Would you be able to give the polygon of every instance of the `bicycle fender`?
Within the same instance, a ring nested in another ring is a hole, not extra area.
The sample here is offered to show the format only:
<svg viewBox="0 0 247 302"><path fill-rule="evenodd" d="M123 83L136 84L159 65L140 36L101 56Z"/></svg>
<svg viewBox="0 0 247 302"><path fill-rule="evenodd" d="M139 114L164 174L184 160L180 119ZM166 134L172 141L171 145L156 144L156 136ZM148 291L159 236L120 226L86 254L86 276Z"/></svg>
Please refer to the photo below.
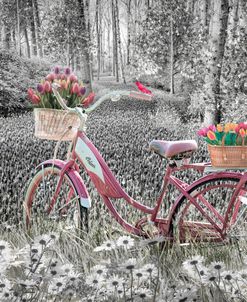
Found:
<svg viewBox="0 0 247 302"><path fill-rule="evenodd" d="M74 168L71 167L66 170L66 174L68 175L76 189L80 197L80 203L82 207L89 208L91 207L91 200L86 187L84 183L79 174ZM59 169L61 170L66 166L67 162L57 159L53 160L48 160L43 162L37 166L37 170L38 169L42 168L42 166L53 165Z"/></svg>

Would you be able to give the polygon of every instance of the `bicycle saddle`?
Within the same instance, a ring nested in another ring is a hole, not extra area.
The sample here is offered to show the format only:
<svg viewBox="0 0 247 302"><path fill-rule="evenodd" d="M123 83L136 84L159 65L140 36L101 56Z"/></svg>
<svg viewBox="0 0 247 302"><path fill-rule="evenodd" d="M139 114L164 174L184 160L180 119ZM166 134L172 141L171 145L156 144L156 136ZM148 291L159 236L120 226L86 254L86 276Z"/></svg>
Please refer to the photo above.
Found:
<svg viewBox="0 0 247 302"><path fill-rule="evenodd" d="M197 147L197 142L194 140L190 140L170 141L158 140L154 140L150 142L149 147L149 151L153 151L163 157L167 158L171 158L179 154L186 152L193 152L197 150L198 146Z"/></svg>

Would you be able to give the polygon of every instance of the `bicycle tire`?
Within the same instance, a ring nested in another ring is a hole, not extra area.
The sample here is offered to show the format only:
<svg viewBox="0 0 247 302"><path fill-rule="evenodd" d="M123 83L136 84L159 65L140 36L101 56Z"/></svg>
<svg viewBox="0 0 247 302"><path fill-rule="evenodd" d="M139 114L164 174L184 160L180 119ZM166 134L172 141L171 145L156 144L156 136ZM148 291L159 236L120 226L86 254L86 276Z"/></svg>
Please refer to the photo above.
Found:
<svg viewBox="0 0 247 302"><path fill-rule="evenodd" d="M236 175L229 177L218 176L216 175L212 178L201 182L190 188L188 193L195 198L199 204L218 226L220 231L213 230L212 225L192 203L184 196L180 198L175 209L172 214L171 219L170 233L175 241L184 242L207 241L223 241L227 239L232 239L247 238L247 211L244 213L246 205L240 202L239 216L243 209L244 216L243 214L242 217L238 216L233 220L233 210L236 205L238 198L236 198L235 202L231 208L230 214L225 232L221 233L223 229L224 223L226 223L226 210L229 205L230 198L240 179L241 175L237 176ZM213 206L223 219L223 222L213 213L209 211L205 205L199 200L203 197ZM247 196L247 189L246 184L241 188L241 196ZM220 194L217 195L215 190L218 189ZM227 197L229 200L226 202Z"/></svg>
<svg viewBox="0 0 247 302"><path fill-rule="evenodd" d="M58 222L65 222L64 226L65 228L71 226L80 231L80 230L88 232L89 228L88 214L88 209L82 206L81 207L79 195L73 182L67 173L64 174L60 191L55 204L50 214L47 213L48 201L50 202L52 196L52 192L54 193L56 185L55 181L52 187L49 183L53 180L48 178L44 179L44 177L55 176L57 182L61 170L58 166L54 166L51 164L47 164L44 166L39 168L33 177L30 181L25 197L24 206L24 225L26 229L36 228L43 231L43 230L50 231L56 229L58 225ZM60 194L64 194L69 188L68 196L70 200L63 199ZM46 192L48 197L42 196L42 192ZM54 212L57 208L58 213L54 217ZM55 223L50 223L55 220ZM72 196L70 192L74 193ZM66 219L69 218L70 222ZM38 189L40 189L40 194L38 190Z"/></svg>

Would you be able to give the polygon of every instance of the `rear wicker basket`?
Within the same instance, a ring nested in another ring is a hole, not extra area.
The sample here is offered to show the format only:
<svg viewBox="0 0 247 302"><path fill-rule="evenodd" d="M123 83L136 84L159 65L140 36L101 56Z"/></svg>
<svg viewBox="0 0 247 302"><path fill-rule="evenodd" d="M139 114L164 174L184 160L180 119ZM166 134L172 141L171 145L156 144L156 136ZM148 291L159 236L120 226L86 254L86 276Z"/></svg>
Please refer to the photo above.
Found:
<svg viewBox="0 0 247 302"><path fill-rule="evenodd" d="M71 141L74 137L80 125L80 120L77 114L63 110L52 109L42 108L34 108L35 126L35 136L41 139L53 140L57 141L61 140L62 141Z"/></svg>
<svg viewBox="0 0 247 302"><path fill-rule="evenodd" d="M213 167L232 167L236 168L247 167L247 146L224 146L208 145L208 149L210 154L211 159L211 163Z"/></svg>

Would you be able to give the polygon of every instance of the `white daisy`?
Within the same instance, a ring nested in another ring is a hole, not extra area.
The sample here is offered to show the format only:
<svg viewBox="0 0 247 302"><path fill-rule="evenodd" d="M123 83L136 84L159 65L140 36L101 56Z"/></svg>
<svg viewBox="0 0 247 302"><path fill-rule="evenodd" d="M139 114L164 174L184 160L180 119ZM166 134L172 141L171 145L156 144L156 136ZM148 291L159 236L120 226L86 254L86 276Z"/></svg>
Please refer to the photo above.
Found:
<svg viewBox="0 0 247 302"><path fill-rule="evenodd" d="M203 284L207 284L218 283L219 279L219 275L218 277L217 275L214 271L214 273L212 272L210 273L209 273L203 276L202 277L201 279Z"/></svg>
<svg viewBox="0 0 247 302"><path fill-rule="evenodd" d="M237 279L236 276L236 274L230 271L223 271L221 275L221 277L224 281L228 282L232 282L232 281Z"/></svg>
<svg viewBox="0 0 247 302"><path fill-rule="evenodd" d="M225 268L225 264L222 262L212 262L209 267L210 270L211 268L211 270L219 273L222 272Z"/></svg>
<svg viewBox="0 0 247 302"><path fill-rule="evenodd" d="M92 267L91 271L101 276L105 275L107 273L108 269L107 270L106 266L102 265L94 265L96 266Z"/></svg>
<svg viewBox="0 0 247 302"><path fill-rule="evenodd" d="M63 272L62 268L63 266L63 264L59 261L52 261L49 266L49 271L48 271L50 276L55 277L56 277L60 276Z"/></svg>
<svg viewBox="0 0 247 302"><path fill-rule="evenodd" d="M128 271L133 271L136 267L137 262L136 258L128 258L130 259L126 260L124 264L120 265L121 267Z"/></svg>
<svg viewBox="0 0 247 302"><path fill-rule="evenodd" d="M0 262L5 261L11 260L13 258L12 256L13 250L8 242L3 240L0 240Z"/></svg>
<svg viewBox="0 0 247 302"><path fill-rule="evenodd" d="M65 289L66 285L66 279L65 279L61 277L57 278L54 278L49 285L48 290L49 293L56 294L60 293Z"/></svg>
<svg viewBox="0 0 247 302"><path fill-rule="evenodd" d="M112 288L114 292L116 289L116 288L121 286L125 283L124 279L116 275L114 275L110 277L107 281L107 288L110 289Z"/></svg>
<svg viewBox="0 0 247 302"><path fill-rule="evenodd" d="M146 272L150 275L150 276L155 277L158 275L158 270L154 264L147 264L141 269Z"/></svg>
<svg viewBox="0 0 247 302"><path fill-rule="evenodd" d="M106 251L110 251L115 249L116 247L116 245L114 241L108 240L107 241L102 244L102 245L95 248L94 250L95 252Z"/></svg>
<svg viewBox="0 0 247 302"><path fill-rule="evenodd" d="M34 256L38 255L39 257L40 255L41 254L43 249L42 250L42 246L38 243L35 243L31 245L30 248L30 253L31 257Z"/></svg>
<svg viewBox="0 0 247 302"><path fill-rule="evenodd" d="M204 258L202 256L198 255L196 256L194 256L194 257L187 260L183 262L183 266L186 270L190 270L191 268L193 269L198 266L203 264Z"/></svg>
<svg viewBox="0 0 247 302"><path fill-rule="evenodd" d="M10 290L12 286L11 283L8 279L4 278L0 280L0 292L4 291L8 291Z"/></svg>
<svg viewBox="0 0 247 302"><path fill-rule="evenodd" d="M98 288L102 286L104 284L105 280L103 277L101 277L98 275L94 273L95 274L88 275L85 282L86 284L92 287Z"/></svg>
<svg viewBox="0 0 247 302"><path fill-rule="evenodd" d="M146 270L140 269L134 269L133 272L134 281L136 278L138 282L138 284L149 279L150 275Z"/></svg>
<svg viewBox="0 0 247 302"><path fill-rule="evenodd" d="M129 236L121 236L121 238L120 236L116 242L116 245L119 247L123 247L127 249L128 249L134 246L135 244L135 243L134 239Z"/></svg>
<svg viewBox="0 0 247 302"><path fill-rule="evenodd" d="M150 289L146 288L139 288L137 292L135 293L137 297L139 297L143 301L147 299L151 299L152 297L152 293Z"/></svg>
<svg viewBox="0 0 247 302"><path fill-rule="evenodd" d="M45 234L41 234L43 235L38 236L34 239L34 243L37 244L38 244L43 248L45 247L52 241L49 235Z"/></svg>
<svg viewBox="0 0 247 302"><path fill-rule="evenodd" d="M69 263L65 264L64 264L60 266L60 271L61 269L60 275L67 275L73 272L73 265Z"/></svg>
<svg viewBox="0 0 247 302"><path fill-rule="evenodd" d="M116 245L114 241L108 240L104 242L102 246L103 246L105 251L115 250L114 249L116 248Z"/></svg>

